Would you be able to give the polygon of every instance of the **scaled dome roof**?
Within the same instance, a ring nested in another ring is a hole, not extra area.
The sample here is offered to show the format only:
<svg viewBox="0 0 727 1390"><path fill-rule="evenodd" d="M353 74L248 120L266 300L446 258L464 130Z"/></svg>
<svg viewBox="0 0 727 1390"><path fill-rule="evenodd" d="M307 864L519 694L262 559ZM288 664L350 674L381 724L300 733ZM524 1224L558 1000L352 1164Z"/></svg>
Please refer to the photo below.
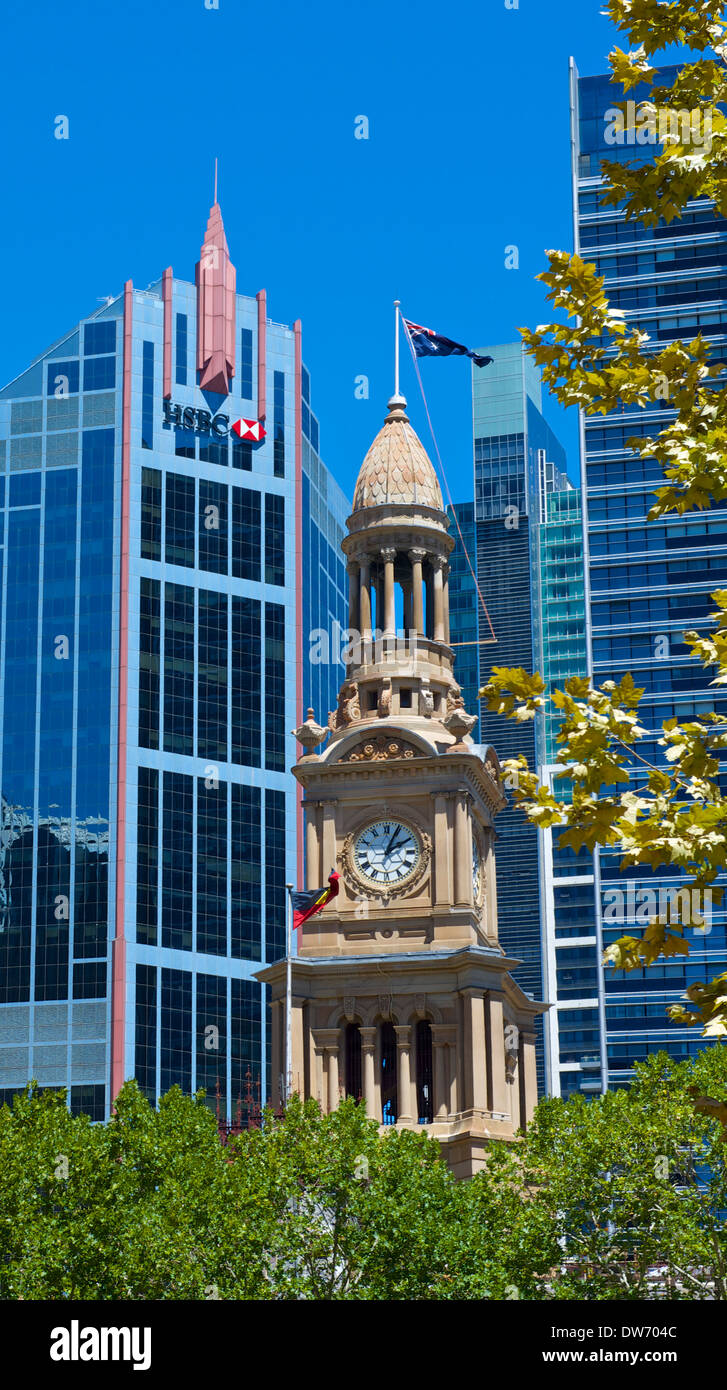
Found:
<svg viewBox="0 0 727 1390"><path fill-rule="evenodd" d="M406 400L400 396L393 396L388 403L388 412L384 425L372 443L363 461L356 484L353 501L353 510L384 505L418 505L444 511L441 490L431 461L405 413Z"/></svg>

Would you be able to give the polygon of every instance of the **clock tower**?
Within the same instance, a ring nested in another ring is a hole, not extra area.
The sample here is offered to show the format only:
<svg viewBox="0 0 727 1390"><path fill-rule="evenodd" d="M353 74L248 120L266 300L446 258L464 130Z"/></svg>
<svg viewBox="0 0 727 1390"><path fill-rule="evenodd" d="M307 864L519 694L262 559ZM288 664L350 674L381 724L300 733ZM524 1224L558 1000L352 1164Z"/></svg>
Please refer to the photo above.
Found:
<svg viewBox="0 0 727 1390"><path fill-rule="evenodd" d="M476 720L465 711L449 645L448 560L453 544L434 468L407 418L403 396L396 395L360 470L343 548L349 564L349 630L345 679L325 730L309 715L296 734L303 750L294 771L303 792L307 888L318 888L335 868L340 876L340 894L302 925L291 966L292 1002L289 1033L286 1015L286 960L257 972L271 987L273 1102L293 1089L330 1111L344 1094L365 1100L367 1112L383 1125L426 1126L458 1176L470 1176L481 1166L489 1138L509 1139L529 1121L536 1101L535 1020L545 1007L524 994L509 973L514 965L498 944L495 874L495 817L505 802L496 753L474 747L468 734Z"/></svg>

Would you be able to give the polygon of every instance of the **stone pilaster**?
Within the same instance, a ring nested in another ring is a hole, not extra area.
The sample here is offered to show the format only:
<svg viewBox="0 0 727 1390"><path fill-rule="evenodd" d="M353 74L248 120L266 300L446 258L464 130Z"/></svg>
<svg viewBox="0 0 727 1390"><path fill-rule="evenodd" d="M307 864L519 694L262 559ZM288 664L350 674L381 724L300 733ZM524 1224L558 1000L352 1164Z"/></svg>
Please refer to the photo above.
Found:
<svg viewBox="0 0 727 1390"><path fill-rule="evenodd" d="M397 1045L397 1070L398 1112L397 1121L403 1125L413 1125L413 1119L411 1112L412 1099L411 1092L411 1027L407 1025L395 1025L395 1029Z"/></svg>

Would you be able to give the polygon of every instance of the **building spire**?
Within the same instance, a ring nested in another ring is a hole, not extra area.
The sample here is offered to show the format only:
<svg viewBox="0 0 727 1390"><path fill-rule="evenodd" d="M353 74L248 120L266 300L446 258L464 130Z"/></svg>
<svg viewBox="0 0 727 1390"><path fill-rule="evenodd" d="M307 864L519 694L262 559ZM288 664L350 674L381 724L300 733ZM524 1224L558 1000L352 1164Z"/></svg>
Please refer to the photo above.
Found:
<svg viewBox="0 0 727 1390"><path fill-rule="evenodd" d="M394 301L395 319L394 358L394 393L389 402L389 410L398 409L402 412L406 406L406 401L400 393L399 377L400 373L400 323L401 319L400 302L398 299ZM406 418L402 415L395 418Z"/></svg>
<svg viewBox="0 0 727 1390"><path fill-rule="evenodd" d="M199 387L224 395L229 394L235 371L235 308L236 270L230 259L221 212L217 199L217 158L215 164L215 201L210 211L200 259L196 267L197 303L197 369L200 374Z"/></svg>

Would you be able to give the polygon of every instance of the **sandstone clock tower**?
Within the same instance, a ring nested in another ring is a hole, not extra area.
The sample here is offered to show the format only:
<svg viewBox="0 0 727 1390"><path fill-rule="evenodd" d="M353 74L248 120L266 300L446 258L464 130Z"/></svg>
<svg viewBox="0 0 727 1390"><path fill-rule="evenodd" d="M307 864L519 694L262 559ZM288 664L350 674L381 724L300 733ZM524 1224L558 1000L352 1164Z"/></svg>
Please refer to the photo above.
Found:
<svg viewBox="0 0 727 1390"><path fill-rule="evenodd" d="M449 644L448 556L454 546L434 469L405 412L405 399L393 396L383 425L361 466L343 548L348 558L350 657L337 705L324 731L310 716L296 733L303 750L294 773L304 792L307 887L323 885L334 866L341 876L339 896L302 926L292 968L292 1015L288 1086L332 1110L343 1094L365 1099L367 1112L384 1125L427 1126L458 1176L469 1176L481 1166L488 1138L510 1138L529 1121L536 1101L535 1020L545 1007L526 996L509 973L514 964L498 945L493 820L505 803L496 753L489 748L482 758L468 736L475 719L464 710ZM283 959L257 973L272 988L272 1066L274 1101L286 1088L286 966Z"/></svg>

